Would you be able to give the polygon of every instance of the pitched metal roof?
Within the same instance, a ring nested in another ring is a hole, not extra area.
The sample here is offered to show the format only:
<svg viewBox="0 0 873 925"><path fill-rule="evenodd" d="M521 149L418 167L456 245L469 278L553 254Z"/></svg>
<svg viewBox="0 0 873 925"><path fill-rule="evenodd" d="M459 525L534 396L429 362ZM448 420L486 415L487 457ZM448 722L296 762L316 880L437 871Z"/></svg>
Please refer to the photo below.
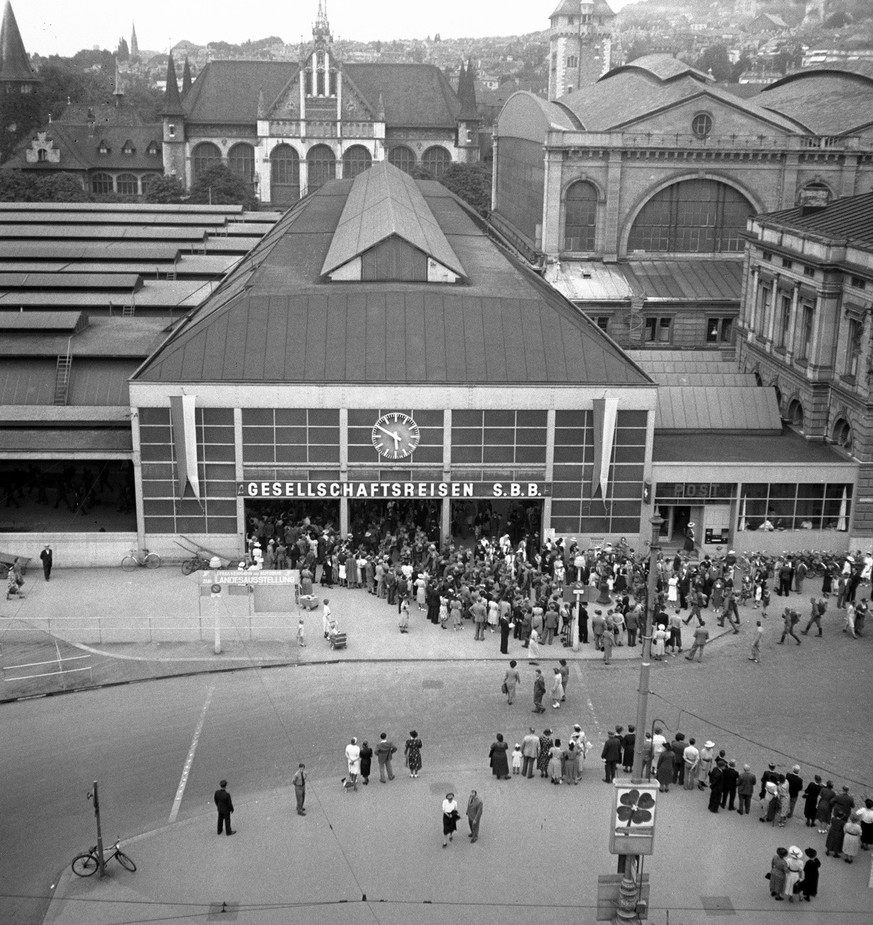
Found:
<svg viewBox="0 0 873 925"><path fill-rule="evenodd" d="M689 260L632 260L622 266L623 270L647 300L708 302L719 301L737 301L740 296L743 264L741 259L693 259Z"/></svg>
<svg viewBox="0 0 873 925"><path fill-rule="evenodd" d="M563 294L574 301L602 302L627 301L636 296L647 301L692 302L697 303L708 302L737 301L740 297L743 261L726 259L650 260L632 260L616 264L595 260L563 260L547 266L545 278Z"/></svg>
<svg viewBox="0 0 873 925"><path fill-rule="evenodd" d="M852 69L835 66L825 66L821 68L803 70L787 76L763 88L756 98L758 105L792 119L817 135L840 135L854 132L873 123L873 67Z"/></svg>
<svg viewBox="0 0 873 925"><path fill-rule="evenodd" d="M662 81L668 81L684 75L689 75L709 84L715 80L712 76L688 64L672 55L664 53L652 53L635 59L628 63L611 69L600 80L604 80L624 71L633 70L645 71Z"/></svg>
<svg viewBox="0 0 873 925"><path fill-rule="evenodd" d="M837 453L829 444L813 444L791 430L787 429L779 434L770 435L761 433L720 435L716 433L710 434L704 439L693 433L654 433L653 460L656 464L673 462L683 464L704 462L817 465L835 465L844 467L849 471L854 471L858 465Z"/></svg>
<svg viewBox="0 0 873 925"><path fill-rule="evenodd" d="M57 456L73 455L85 451L97 454L110 453L121 458L132 455L132 435L129 423L121 426L97 427L70 427L54 426L50 428L0 427L0 443L5 453L32 454L52 453Z"/></svg>
<svg viewBox="0 0 873 925"><path fill-rule="evenodd" d="M794 208L766 213L758 217L759 221L769 225L781 225L827 237L837 241L847 241L856 242L868 247L873 246L873 193L865 193L860 195L840 198L832 202L824 208L804 215L802 208Z"/></svg>
<svg viewBox="0 0 873 925"><path fill-rule="evenodd" d="M291 62L240 60L218 60L207 63L182 101L182 107L187 121L195 123L232 124L246 123L254 126L257 121L258 97L261 90L265 99L274 100L298 71L298 64Z"/></svg>
<svg viewBox="0 0 873 925"><path fill-rule="evenodd" d="M384 105L386 127L438 127L454 129L460 112L460 101L440 68L427 64L374 62L344 64L343 69L372 105L377 106L381 94Z"/></svg>
<svg viewBox="0 0 873 925"><path fill-rule="evenodd" d="M243 261L208 301L137 371L138 380L170 382L248 382L478 384L510 385L557 384L652 386L651 380L587 317L525 265L495 243L482 220L443 186L433 181L415 181L433 216L466 270L467 282L450 286L420 282L322 282L321 269L350 192L353 181L332 181L296 205Z"/></svg>
<svg viewBox="0 0 873 925"><path fill-rule="evenodd" d="M69 335L83 330L88 325L88 316L83 312L48 311L44 312L0 311L0 332L11 333L31 332L62 333Z"/></svg>
<svg viewBox="0 0 873 925"><path fill-rule="evenodd" d="M321 271L323 275L327 275L389 237L396 235L461 276L466 274L412 177L392 165L387 160L377 163L354 179L337 226Z"/></svg>
<svg viewBox="0 0 873 925"><path fill-rule="evenodd" d="M658 389L658 399L655 426L656 430L689 430L697 432L732 431L742 432L757 431L780 432L782 423L774 388L731 386L698 386L694 387L661 385Z"/></svg>

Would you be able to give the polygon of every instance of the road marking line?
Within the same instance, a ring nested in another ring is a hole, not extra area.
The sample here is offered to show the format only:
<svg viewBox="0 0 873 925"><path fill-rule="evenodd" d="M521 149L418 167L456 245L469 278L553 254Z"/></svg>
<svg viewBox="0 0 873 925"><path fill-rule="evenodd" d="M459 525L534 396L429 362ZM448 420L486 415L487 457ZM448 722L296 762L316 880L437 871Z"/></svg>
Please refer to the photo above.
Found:
<svg viewBox="0 0 873 925"><path fill-rule="evenodd" d="M169 817L168 822L173 823L177 818L200 736L203 728L207 712L214 689L214 684L208 688L206 697L192 740L191 745L184 764L180 780Z"/></svg>

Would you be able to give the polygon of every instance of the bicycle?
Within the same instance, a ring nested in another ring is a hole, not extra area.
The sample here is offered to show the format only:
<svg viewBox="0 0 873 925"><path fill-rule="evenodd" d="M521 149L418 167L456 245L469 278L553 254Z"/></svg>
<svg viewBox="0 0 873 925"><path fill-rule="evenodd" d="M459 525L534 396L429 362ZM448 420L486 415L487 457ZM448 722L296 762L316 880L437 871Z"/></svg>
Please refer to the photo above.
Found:
<svg viewBox="0 0 873 925"><path fill-rule="evenodd" d="M139 565L150 569L155 569L160 567L162 563L161 558L157 555L150 552L144 547L141 554L137 549L132 548L129 554L124 557L121 562L121 566L124 571L129 572L135 570Z"/></svg>
<svg viewBox="0 0 873 925"><path fill-rule="evenodd" d="M80 877L87 877L93 875L99 868L99 858L97 852L97 845L90 847L89 852L78 855L74 858L71 865L73 872ZM136 872L136 865L131 858L122 852L119 847L120 839L110 848L104 848L104 865L115 857L123 867L130 872Z"/></svg>

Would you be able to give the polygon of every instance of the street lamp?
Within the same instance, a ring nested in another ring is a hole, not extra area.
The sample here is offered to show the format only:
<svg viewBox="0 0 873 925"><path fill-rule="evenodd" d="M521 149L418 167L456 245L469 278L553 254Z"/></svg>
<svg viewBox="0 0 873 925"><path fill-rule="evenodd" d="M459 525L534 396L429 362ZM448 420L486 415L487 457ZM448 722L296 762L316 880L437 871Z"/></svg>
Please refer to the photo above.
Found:
<svg viewBox="0 0 873 925"><path fill-rule="evenodd" d="M650 519L652 530L649 553L649 565L645 613L642 631L642 655L639 680L636 721L637 734L635 740L631 781L635 784L643 783L643 765L644 731L647 727L646 719L651 661L651 644L657 595L657 558L660 551L660 531L664 520L657 514ZM641 890L640 866L641 854L621 854L619 858L619 871L623 876L619 889L618 906L613 921L614 925L639 925L640 919L637 907L637 900Z"/></svg>

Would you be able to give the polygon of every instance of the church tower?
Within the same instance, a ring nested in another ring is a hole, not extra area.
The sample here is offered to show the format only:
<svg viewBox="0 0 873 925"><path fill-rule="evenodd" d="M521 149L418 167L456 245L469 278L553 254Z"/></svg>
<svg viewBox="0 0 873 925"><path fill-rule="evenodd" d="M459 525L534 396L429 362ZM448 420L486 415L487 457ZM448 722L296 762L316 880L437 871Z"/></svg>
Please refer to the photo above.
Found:
<svg viewBox="0 0 873 925"><path fill-rule="evenodd" d="M174 176L187 187L186 166L186 136L184 116L172 52L169 52L164 106L161 113L163 124L163 144L162 148L164 173L169 176Z"/></svg>
<svg viewBox="0 0 873 925"><path fill-rule="evenodd" d="M549 99L555 99L596 82L611 66L611 43L612 25L615 15L606 0L562 0L550 18Z"/></svg>
<svg viewBox="0 0 873 925"><path fill-rule="evenodd" d="M473 163L479 161L479 140L480 118L476 99L475 84L475 72L472 60L468 59L466 67L462 63L459 74L457 92L460 104L457 135L458 160L463 163Z"/></svg>
<svg viewBox="0 0 873 925"><path fill-rule="evenodd" d="M140 57L138 42L135 26L135 24L132 24L132 28L129 49L131 61L138 61Z"/></svg>
<svg viewBox="0 0 873 925"><path fill-rule="evenodd" d="M32 68L12 8L11 3L7 0L0 26L0 92L4 95L17 93L25 95L33 93L41 81Z"/></svg>

